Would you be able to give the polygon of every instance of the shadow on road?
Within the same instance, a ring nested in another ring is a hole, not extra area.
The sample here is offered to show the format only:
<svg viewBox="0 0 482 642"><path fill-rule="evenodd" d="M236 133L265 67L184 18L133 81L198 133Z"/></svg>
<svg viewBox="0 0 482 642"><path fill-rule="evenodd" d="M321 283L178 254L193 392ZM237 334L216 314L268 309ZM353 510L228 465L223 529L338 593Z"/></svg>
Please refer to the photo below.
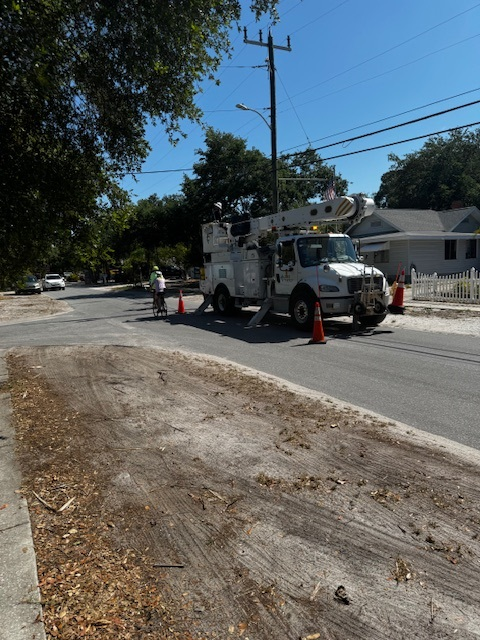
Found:
<svg viewBox="0 0 482 642"><path fill-rule="evenodd" d="M126 321L126 323L138 323L153 322L161 324L168 324L172 327L180 326L194 328L250 343L280 343L292 341L296 342L293 347L305 344L309 346L312 332L303 332L293 327L288 316L268 312L263 322L251 328L248 324L253 315L252 311L242 311L232 316L226 317L221 316L209 310L199 314L188 312L182 315L171 311L166 319L145 316ZM381 334L392 333L392 330L385 330L377 328L355 331L350 322L328 320L323 322L325 338L348 340L354 337L371 337Z"/></svg>
<svg viewBox="0 0 482 642"><path fill-rule="evenodd" d="M154 324L189 327L253 344L260 343L276 343L294 342L293 347L310 344L312 332L303 332L293 327L288 316L271 312L266 315L262 322L252 328L248 324L255 312L255 310L242 310L231 316L221 316L209 308L204 312L196 315L195 310L202 300L199 296L199 291L183 290L186 307L186 314L177 313L179 288L170 286L167 290L166 302L168 307L168 317L164 319L153 316L151 309L151 294L142 288L110 289L101 286L97 288L91 287L75 288L75 292L70 292L60 298L64 301L115 298L132 300L133 305L119 313L72 319L65 319L65 322L82 323L108 319L124 319L125 324ZM349 340L358 337L374 337L381 334L393 333L391 329L373 328L354 331L351 321L337 320L323 320L325 339Z"/></svg>

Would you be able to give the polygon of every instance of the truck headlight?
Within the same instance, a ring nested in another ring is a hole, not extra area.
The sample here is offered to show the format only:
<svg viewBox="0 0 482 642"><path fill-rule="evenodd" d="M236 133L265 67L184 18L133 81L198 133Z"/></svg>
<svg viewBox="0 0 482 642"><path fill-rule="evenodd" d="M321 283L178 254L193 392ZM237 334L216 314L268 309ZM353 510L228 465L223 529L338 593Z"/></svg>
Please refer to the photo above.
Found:
<svg viewBox="0 0 482 642"><path fill-rule="evenodd" d="M337 286L331 285L320 285L319 287L319 291L322 292L339 292L339 288Z"/></svg>

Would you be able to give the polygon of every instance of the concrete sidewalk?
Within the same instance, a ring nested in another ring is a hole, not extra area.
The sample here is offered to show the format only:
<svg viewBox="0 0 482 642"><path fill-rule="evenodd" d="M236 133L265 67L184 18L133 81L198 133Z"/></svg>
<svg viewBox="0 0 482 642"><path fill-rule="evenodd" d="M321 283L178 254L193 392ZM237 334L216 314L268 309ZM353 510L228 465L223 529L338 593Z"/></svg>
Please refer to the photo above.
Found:
<svg viewBox="0 0 482 642"><path fill-rule="evenodd" d="M10 422L11 412L10 395L6 392L4 386L7 381L7 370L5 360L5 351L0 351L0 640L18 640L47 639L42 619L35 553L33 543L29 513L26 500L18 493L21 483L21 477L15 455L15 447L14 432Z"/></svg>

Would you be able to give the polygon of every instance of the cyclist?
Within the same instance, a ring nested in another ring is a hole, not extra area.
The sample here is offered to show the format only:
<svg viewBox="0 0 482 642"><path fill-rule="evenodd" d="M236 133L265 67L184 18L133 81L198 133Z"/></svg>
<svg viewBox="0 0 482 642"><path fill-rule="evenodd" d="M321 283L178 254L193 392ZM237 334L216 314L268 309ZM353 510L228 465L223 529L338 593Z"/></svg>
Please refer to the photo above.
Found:
<svg viewBox="0 0 482 642"><path fill-rule="evenodd" d="M159 272L159 267L156 265L154 265L151 273L149 277L149 287L153 295L153 302L155 302L155 286L154 286L157 275L158 270Z"/></svg>
<svg viewBox="0 0 482 642"><path fill-rule="evenodd" d="M164 299L164 293L166 285L165 280L161 271L157 270L156 273L156 277L153 284L154 288L154 301L158 309L160 304Z"/></svg>

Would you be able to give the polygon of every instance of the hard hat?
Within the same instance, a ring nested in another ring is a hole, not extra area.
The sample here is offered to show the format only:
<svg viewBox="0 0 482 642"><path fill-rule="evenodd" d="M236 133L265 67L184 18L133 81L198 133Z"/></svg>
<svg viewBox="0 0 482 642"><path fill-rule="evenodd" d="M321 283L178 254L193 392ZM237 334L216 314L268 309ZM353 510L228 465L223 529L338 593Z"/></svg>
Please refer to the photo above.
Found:
<svg viewBox="0 0 482 642"><path fill-rule="evenodd" d="M153 268L153 270L157 270L155 271L159 270L159 267L156 265L154 265Z"/></svg>

